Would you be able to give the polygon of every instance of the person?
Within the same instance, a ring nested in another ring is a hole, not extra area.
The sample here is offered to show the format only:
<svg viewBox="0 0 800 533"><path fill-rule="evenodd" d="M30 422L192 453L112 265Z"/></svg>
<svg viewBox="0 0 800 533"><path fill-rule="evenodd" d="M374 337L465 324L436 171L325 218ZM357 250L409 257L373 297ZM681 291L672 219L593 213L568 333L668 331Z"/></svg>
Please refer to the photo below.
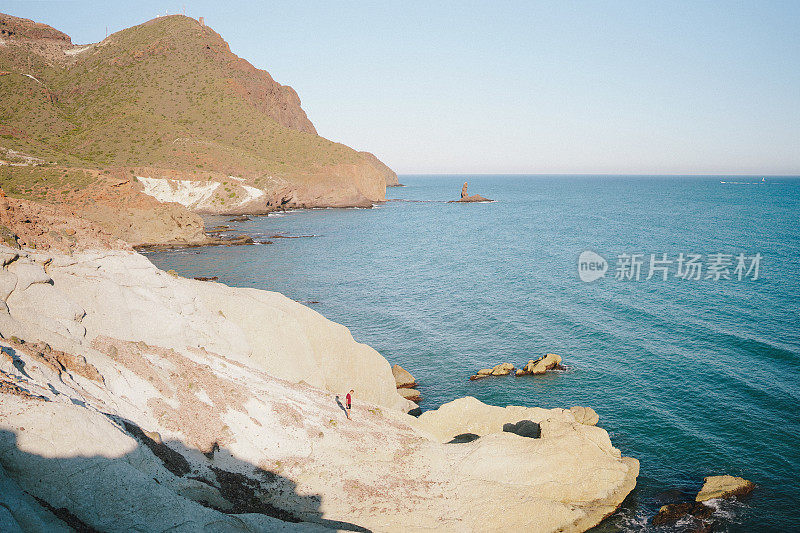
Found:
<svg viewBox="0 0 800 533"><path fill-rule="evenodd" d="M350 417L350 412L352 404L352 396L354 392L355 391L351 389L347 394L346 397L346 412L349 419Z"/></svg>

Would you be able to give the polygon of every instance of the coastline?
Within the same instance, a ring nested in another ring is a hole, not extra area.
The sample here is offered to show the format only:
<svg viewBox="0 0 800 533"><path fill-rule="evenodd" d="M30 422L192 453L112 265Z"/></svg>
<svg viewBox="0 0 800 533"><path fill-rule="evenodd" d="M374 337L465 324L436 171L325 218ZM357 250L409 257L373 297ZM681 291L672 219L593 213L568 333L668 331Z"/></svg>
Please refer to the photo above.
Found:
<svg viewBox="0 0 800 533"><path fill-rule="evenodd" d="M96 454L84 459L95 471L122 476L118 486L136 487L128 504L140 508L139 518L116 527L174 522L190 506L198 526L251 512L253 529L264 529L267 518L299 520L330 527L353 526L382 531L423 530L425 524L438 523L444 531L524 529L534 531L584 531L615 510L635 485L639 461L623 457L600 427L580 423L568 409L493 408L470 398L454 401L418 420L402 412L411 406L397 392L388 362L372 348L355 342L346 328L277 293L184 279L156 269L145 257L133 251L89 250L68 255L2 248L4 286L11 287L0 323L4 349L2 381L24 392L0 395L0 462L12 484L57 508L64 506L83 523L99 529L109 525L102 509L114 509L118 491L101 492L94 477L63 478L51 461L67 466L77 443L91 437ZM251 508L231 496L230 473L235 471L237 490L249 485L270 508ZM454 430L463 433L477 417L492 421L479 438L466 444L448 444ZM358 418L347 422L333 395L357 389ZM504 421L529 420L542 428L539 439L502 431ZM170 465L185 462L200 482L169 471ZM182 511L153 511L153 493ZM470 511L478 505L503 510L477 516ZM83 501L90 497L103 505L62 505L65 501ZM157 485L142 479L142 472L156 472ZM299 494L316 494L314 510ZM55 416L63 422L51 428L45 421Z"/></svg>

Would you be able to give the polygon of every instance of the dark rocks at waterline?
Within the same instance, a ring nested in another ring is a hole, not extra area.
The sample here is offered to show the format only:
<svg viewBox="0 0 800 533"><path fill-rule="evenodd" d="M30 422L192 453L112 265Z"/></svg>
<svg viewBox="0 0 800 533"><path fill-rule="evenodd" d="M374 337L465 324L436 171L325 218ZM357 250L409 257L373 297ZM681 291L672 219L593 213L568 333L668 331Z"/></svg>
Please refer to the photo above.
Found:
<svg viewBox="0 0 800 533"><path fill-rule="evenodd" d="M664 505L652 520L653 525L657 526L689 521L691 525L682 525L682 530L693 533L714 531L716 523L714 519L714 509L703 502L710 500L738 498L749 494L755 489L755 484L743 478L726 475L710 476L704 478L704 483L694 500Z"/></svg>
<svg viewBox="0 0 800 533"><path fill-rule="evenodd" d="M683 502L662 506L657 514L652 520L653 525L657 526L673 524L679 521L691 518L695 522L694 527L691 531L702 531L704 527L711 526L705 523L711 520L713 515L713 509L699 502Z"/></svg>
<svg viewBox="0 0 800 533"><path fill-rule="evenodd" d="M236 216L228 220L230 222L243 222L252 220L249 216L245 215L240 215L242 216Z"/></svg>
<svg viewBox="0 0 800 533"><path fill-rule="evenodd" d="M238 236L221 239L219 243L226 246L252 245L256 242L250 236L244 235L240 235Z"/></svg>
<svg viewBox="0 0 800 533"><path fill-rule="evenodd" d="M196 276L198 277L194 277L195 280L202 281L218 281L218 276L208 277Z"/></svg>
<svg viewBox="0 0 800 533"><path fill-rule="evenodd" d="M230 226L226 225L221 225L219 226L215 226L211 228L206 229L205 232L207 234L215 234L224 232L230 230Z"/></svg>

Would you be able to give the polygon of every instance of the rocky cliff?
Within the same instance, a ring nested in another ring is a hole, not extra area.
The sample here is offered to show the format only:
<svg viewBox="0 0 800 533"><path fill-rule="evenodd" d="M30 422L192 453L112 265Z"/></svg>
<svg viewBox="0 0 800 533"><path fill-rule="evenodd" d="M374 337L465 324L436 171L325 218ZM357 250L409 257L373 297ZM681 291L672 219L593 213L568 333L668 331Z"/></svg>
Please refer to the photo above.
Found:
<svg viewBox="0 0 800 533"><path fill-rule="evenodd" d="M118 170L130 177L182 180L202 187L211 182L220 188L203 210L211 212L263 212L290 207L367 206L385 199L385 186L394 173L376 158L320 137L302 108L297 93L233 53L220 35L193 19L178 15L158 18L113 34L99 43L75 47L68 36L48 26L7 15L0 15L0 104L4 113L0 127L0 165L15 162L1 156L10 150L37 159L37 165L19 162L38 175L37 186L59 188L48 169ZM19 172L6 169L3 188L21 183Z"/></svg>
<svg viewBox="0 0 800 533"><path fill-rule="evenodd" d="M373 154L369 152L362 152L359 153L374 167L384 176L385 182L387 187L393 187L402 186L398 180L397 174L390 168L381 161Z"/></svg>
<svg viewBox="0 0 800 533"><path fill-rule="evenodd" d="M124 249L46 254L0 246L0 488L0 525L11 530L111 530L316 531L328 529L394 531L584 531L614 510L635 485L639 462L620 456L605 431L566 409L496 408L467 397L415 419L403 413L411 405L399 396L389 365L376 351L353 340L347 329L278 294L180 278L155 269L144 257ZM347 419L337 394L356 389L352 420Z"/></svg>

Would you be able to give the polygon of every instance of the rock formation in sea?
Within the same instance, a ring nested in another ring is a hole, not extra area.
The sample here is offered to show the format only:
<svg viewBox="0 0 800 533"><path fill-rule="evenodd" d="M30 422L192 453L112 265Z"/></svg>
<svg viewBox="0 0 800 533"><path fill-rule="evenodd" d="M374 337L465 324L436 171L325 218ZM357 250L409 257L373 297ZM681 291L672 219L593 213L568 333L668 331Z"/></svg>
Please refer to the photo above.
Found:
<svg viewBox="0 0 800 533"><path fill-rule="evenodd" d="M483 202L489 202L493 201L478 194L469 196L468 191L468 183L466 182L462 185L461 196L459 200L450 201L450 203L460 203Z"/></svg>
<svg viewBox="0 0 800 533"><path fill-rule="evenodd" d="M755 487L754 483L743 478L727 475L711 476L704 478L704 483L701 489L697 495L695 501L700 502L718 498L727 498L746 495L753 491Z"/></svg>
<svg viewBox="0 0 800 533"><path fill-rule="evenodd" d="M469 378L473 381L480 379L491 376L504 376L509 374L514 371L514 365L510 363L500 363L491 368L481 369L474 375Z"/></svg>
<svg viewBox="0 0 800 533"><path fill-rule="evenodd" d="M471 398L454 401L416 419L404 413L414 405L400 396L389 363L371 347L355 342L346 328L279 294L187 279L156 269L146 258L130 250L37 251L0 246L0 523L35 530L112 530L321 531L325 528L390 531L581 531L596 525L620 504L635 485L639 462L622 456L585 410L491 407ZM346 417L339 398L352 388L356 391L351 421Z"/></svg>
<svg viewBox="0 0 800 533"><path fill-rule="evenodd" d="M726 475L712 476L704 478L704 484L693 501L686 501L664 505L652 519L653 526L661 526L680 523L685 531L711 532L717 530L715 526L714 507L710 506L711 500L735 498L745 496L751 493L755 487L754 483L743 478Z"/></svg>
<svg viewBox="0 0 800 533"><path fill-rule="evenodd" d="M529 361L523 368L516 371L516 376L533 375L543 374L548 371L562 368L561 364L562 360L561 356L554 354L547 354L536 359L529 360Z"/></svg>

